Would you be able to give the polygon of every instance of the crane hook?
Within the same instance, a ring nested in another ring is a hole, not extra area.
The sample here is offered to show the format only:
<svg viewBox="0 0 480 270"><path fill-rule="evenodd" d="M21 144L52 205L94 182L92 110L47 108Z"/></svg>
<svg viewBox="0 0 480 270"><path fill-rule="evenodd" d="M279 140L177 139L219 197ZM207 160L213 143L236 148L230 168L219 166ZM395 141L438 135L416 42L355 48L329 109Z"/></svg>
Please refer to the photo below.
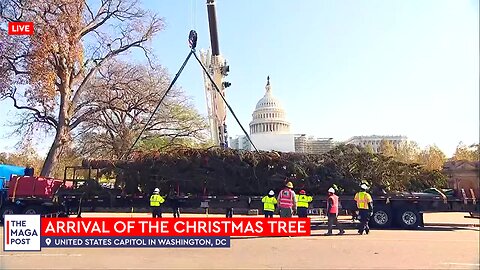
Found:
<svg viewBox="0 0 480 270"><path fill-rule="evenodd" d="M193 51L196 47L197 43L197 34L195 30L191 30L189 34L189 46Z"/></svg>

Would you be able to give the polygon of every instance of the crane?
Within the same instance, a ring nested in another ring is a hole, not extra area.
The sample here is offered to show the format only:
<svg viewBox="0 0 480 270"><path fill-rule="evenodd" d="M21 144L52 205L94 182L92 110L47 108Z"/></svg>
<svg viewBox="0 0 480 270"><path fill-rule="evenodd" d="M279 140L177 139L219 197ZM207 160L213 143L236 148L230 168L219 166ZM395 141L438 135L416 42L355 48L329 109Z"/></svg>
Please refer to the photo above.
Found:
<svg viewBox="0 0 480 270"><path fill-rule="evenodd" d="M225 98L225 89L232 85L223 79L228 75L229 69L227 62L220 54L216 19L215 0L207 0L207 7L211 45L210 49L206 51L201 51L199 58L195 51L197 43L197 34L195 30L191 30L189 34L189 45L191 50L177 73L170 84L167 90L159 101L155 109L151 114L149 119L130 148L120 159L129 156L138 141L160 106L164 99L175 83L192 55L193 55L201 66L202 66L207 104L208 115L210 127L211 138L216 145L224 149L228 148L228 137L226 121L226 113L228 109L255 150L258 151L245 129L231 107L227 102Z"/></svg>
<svg viewBox="0 0 480 270"><path fill-rule="evenodd" d="M200 57L203 64L204 65L217 86L219 87L220 93L218 93L205 72L203 73L207 106L211 137L214 143L222 148L228 148L228 136L226 122L226 105L221 96L225 97L225 89L232 84L223 79L228 75L229 69L227 62L220 53L217 26L215 3L215 0L206 0L209 25L211 48L200 52Z"/></svg>

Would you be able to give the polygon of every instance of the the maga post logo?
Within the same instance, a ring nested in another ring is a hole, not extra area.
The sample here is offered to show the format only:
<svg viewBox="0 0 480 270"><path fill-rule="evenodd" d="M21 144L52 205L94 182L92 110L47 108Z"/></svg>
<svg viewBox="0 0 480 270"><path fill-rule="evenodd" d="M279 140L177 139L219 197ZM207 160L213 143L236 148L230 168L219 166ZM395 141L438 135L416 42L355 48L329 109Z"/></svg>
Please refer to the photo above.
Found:
<svg viewBox="0 0 480 270"><path fill-rule="evenodd" d="M40 221L40 215L5 215L4 226L4 251L41 251L41 243L40 230L41 226Z"/></svg>

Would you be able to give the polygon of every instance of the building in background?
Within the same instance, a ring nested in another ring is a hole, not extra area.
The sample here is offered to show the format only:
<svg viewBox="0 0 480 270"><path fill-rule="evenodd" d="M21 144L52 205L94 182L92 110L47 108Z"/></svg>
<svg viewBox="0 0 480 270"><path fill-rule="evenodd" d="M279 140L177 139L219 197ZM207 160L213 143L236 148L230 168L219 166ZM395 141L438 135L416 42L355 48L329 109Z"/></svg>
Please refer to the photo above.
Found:
<svg viewBox="0 0 480 270"><path fill-rule="evenodd" d="M445 162L442 172L448 177L448 186L458 191L464 190L468 198L473 198L472 194L476 198L480 198L480 181L479 183L480 175L480 162L462 161L452 161Z"/></svg>
<svg viewBox="0 0 480 270"><path fill-rule="evenodd" d="M375 154L380 152L380 148L381 142L382 140L391 142L396 149L400 144L401 143L407 141L407 137L403 136L383 136L374 135L370 136L355 136L346 141L345 144L352 144L364 147L370 146Z"/></svg>
<svg viewBox="0 0 480 270"><path fill-rule="evenodd" d="M250 134L262 134L260 133L269 134L290 134L290 123L286 119L286 114L279 100L273 96L272 89L270 84L269 77L267 77L267 83L265 89L266 91L264 96L258 101L255 109L252 115L252 120L250 123Z"/></svg>
<svg viewBox="0 0 480 270"><path fill-rule="evenodd" d="M311 154L322 154L327 152L331 150L335 147L335 143L332 138L316 138L312 136L308 136L305 134L297 134L294 139L295 145L295 152Z"/></svg>
<svg viewBox="0 0 480 270"><path fill-rule="evenodd" d="M237 136L234 138L230 137L230 141L229 144L230 148L244 150L252 150L251 144L250 143L245 135L239 135L241 136Z"/></svg>
<svg viewBox="0 0 480 270"><path fill-rule="evenodd" d="M257 149L263 151L269 151L294 152L295 150L294 135L290 133L290 124L286 119L286 114L279 100L273 96L269 78L268 76L264 95L257 103L255 109L252 114L252 120L249 125L250 137ZM230 138L230 147L235 149L246 150L253 150L253 148L245 135L241 135L234 138Z"/></svg>
<svg viewBox="0 0 480 270"><path fill-rule="evenodd" d="M257 149L263 151L268 151L295 152L313 154L322 154L327 152L334 148L335 144L332 138L317 138L303 134L292 134L290 128L290 124L286 119L286 114L279 100L273 96L272 89L268 76L264 95L257 103L255 109L252 114L252 120L249 125L250 137ZM230 138L230 147L234 149L247 150L254 150L250 143L245 135L241 135L234 138Z"/></svg>
<svg viewBox="0 0 480 270"><path fill-rule="evenodd" d="M252 120L249 125L250 131L250 138L258 150L268 151L295 152L294 139L294 135L290 133L290 124L286 119L286 114L279 100L273 96L272 89L269 78L268 76L264 95L257 103L255 109L252 114Z"/></svg>

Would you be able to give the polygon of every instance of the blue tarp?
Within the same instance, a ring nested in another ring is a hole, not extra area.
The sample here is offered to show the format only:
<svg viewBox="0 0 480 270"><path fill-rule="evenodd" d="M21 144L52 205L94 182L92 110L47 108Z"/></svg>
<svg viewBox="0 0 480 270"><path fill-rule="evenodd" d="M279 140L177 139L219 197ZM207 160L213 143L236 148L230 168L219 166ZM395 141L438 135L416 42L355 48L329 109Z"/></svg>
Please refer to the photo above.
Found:
<svg viewBox="0 0 480 270"><path fill-rule="evenodd" d="M4 181L8 181L10 178L10 177L12 174L17 175L24 175L25 171L25 167L16 166L14 165L0 164L0 189L3 188L4 184Z"/></svg>

